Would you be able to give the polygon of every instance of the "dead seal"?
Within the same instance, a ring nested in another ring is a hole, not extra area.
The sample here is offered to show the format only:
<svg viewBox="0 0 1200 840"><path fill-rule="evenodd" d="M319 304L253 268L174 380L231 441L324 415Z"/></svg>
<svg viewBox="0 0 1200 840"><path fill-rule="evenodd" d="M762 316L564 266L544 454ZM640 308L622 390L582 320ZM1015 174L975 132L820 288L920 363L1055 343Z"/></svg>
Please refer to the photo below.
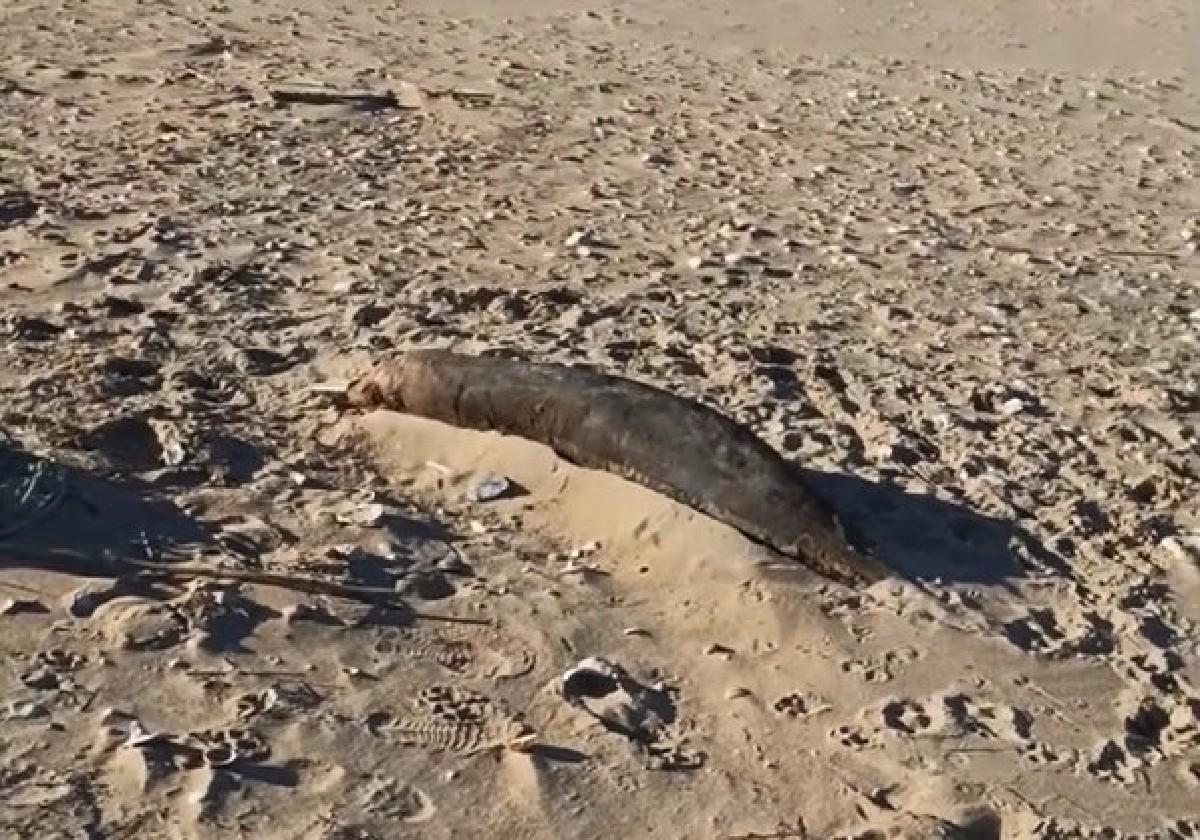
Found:
<svg viewBox="0 0 1200 840"><path fill-rule="evenodd" d="M747 428L709 408L647 384L583 368L432 350L408 351L387 360L349 386L345 395L351 407L382 407L476 430L493 430L543 443L574 464L616 473L692 507L797 560L819 574L846 585L863 586L885 577L883 566L848 543L831 509L809 491L796 468Z"/></svg>

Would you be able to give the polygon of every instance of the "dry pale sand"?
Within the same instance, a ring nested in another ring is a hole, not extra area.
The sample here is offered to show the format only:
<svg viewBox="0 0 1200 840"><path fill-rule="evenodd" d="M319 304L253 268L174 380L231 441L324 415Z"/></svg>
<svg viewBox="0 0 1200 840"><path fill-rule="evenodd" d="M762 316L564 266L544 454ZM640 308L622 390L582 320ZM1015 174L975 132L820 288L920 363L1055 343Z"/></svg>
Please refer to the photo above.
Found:
<svg viewBox="0 0 1200 840"><path fill-rule="evenodd" d="M1200 838L1200 259L1196 2L658 2L559 4L490 0L343 3L6 0L0 7L0 558L0 834L4 838L1042 838ZM670 388L738 417L787 455L897 576L860 592L827 583L708 519L613 476L575 468L536 444L382 412L345 415L313 384L341 382L387 351L429 345L590 364ZM113 577L116 556L177 560L238 572L288 572L398 591L408 611L225 579ZM387 107L275 103L271 90L300 83L395 92ZM490 473L509 479L512 493L478 502Z"/></svg>

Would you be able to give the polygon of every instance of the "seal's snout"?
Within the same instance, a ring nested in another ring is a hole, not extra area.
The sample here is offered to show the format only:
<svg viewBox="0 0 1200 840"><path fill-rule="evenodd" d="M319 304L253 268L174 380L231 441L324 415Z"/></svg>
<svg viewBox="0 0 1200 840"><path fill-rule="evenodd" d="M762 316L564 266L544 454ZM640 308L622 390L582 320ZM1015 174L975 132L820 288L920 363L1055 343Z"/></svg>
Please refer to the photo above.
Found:
<svg viewBox="0 0 1200 840"><path fill-rule="evenodd" d="M380 406L384 403L382 391L372 376L369 375L351 383L345 391L346 404L353 407L371 408Z"/></svg>

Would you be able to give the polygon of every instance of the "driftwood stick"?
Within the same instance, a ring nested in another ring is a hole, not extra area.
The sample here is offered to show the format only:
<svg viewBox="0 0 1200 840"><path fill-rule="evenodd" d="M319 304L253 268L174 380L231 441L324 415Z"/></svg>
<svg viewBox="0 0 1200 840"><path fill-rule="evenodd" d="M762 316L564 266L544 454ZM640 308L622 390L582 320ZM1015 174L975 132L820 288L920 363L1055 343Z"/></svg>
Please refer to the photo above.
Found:
<svg viewBox="0 0 1200 840"><path fill-rule="evenodd" d="M402 108L401 104L393 91L374 92L366 91L335 91L316 88L308 89L290 88L286 89L280 88L270 90L271 97L277 102L287 104L292 103L322 105L329 104L353 104L363 107L380 109L387 108Z"/></svg>
<svg viewBox="0 0 1200 840"><path fill-rule="evenodd" d="M1181 257L1176 253L1168 251L1155 250L1120 249L1114 250L1103 249L1100 254L1105 257L1157 258L1176 260Z"/></svg>
<svg viewBox="0 0 1200 840"><path fill-rule="evenodd" d="M209 579L273 586L313 594L322 594L351 599L397 609L421 620L490 626L491 620L420 612L411 609L389 588L352 585L306 575L284 573L225 569L199 564L140 561L125 557L92 558L78 552L61 549L36 550L0 543L0 559L6 555L44 567L47 560L53 562L62 561L67 571L91 568L99 566L112 573L129 572L178 580Z"/></svg>
<svg viewBox="0 0 1200 840"><path fill-rule="evenodd" d="M581 368L463 355L442 351L412 351L385 362L347 388L346 401L350 406L391 408L467 428L494 430L544 443L565 458L581 466L612 471L688 505L801 562L825 577L850 585L864 585L886 576L882 565L849 546L832 511L806 488L797 470L748 429L709 408L645 384Z"/></svg>

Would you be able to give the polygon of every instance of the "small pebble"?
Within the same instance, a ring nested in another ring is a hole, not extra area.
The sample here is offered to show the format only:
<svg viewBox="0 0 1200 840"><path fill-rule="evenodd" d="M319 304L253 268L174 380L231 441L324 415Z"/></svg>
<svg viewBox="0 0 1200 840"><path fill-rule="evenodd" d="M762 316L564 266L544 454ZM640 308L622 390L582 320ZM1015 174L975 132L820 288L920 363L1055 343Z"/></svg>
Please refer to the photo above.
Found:
<svg viewBox="0 0 1200 840"><path fill-rule="evenodd" d="M472 488L472 496L476 502L488 502L502 497L510 489L510 482L505 476L489 472L481 475Z"/></svg>

